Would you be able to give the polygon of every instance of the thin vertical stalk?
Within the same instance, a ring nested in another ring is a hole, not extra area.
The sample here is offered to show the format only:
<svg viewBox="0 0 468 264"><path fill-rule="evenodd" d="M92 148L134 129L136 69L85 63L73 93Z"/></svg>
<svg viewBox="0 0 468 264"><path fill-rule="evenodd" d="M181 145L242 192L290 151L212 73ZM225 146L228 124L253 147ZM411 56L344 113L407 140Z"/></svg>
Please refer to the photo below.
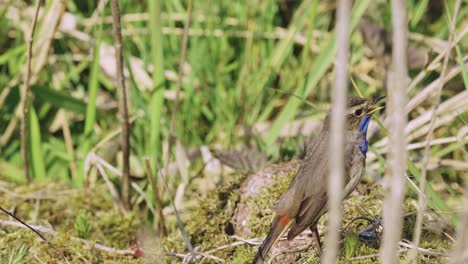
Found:
<svg viewBox="0 0 468 264"><path fill-rule="evenodd" d="M430 151L430 143L433 138L436 115L441 102L441 95L445 77L447 72L447 68L450 55L450 52L447 52L444 57L441 73L435 95L436 99L435 104L432 110L426 142L423 154L421 177L419 183L420 192L418 194L418 208L416 222L413 237L413 242L414 246L409 253L409 262L414 264L417 260L417 249L419 246L422 229L422 224L424 213L426 207L425 196L425 190L427 174L427 168L429 163ZM461 3L461 1L457 0L455 4L453 17L450 26L448 40L448 48L452 47L455 31L456 21Z"/></svg>
<svg viewBox="0 0 468 264"><path fill-rule="evenodd" d="M38 16L41 0L36 0L35 11L34 17L28 41L27 58L27 64L26 71L24 79L24 83L22 91L22 95L20 104L21 108L21 152L24 165L23 167L25 176L28 181L32 180L29 167L30 167L29 161L28 150L28 138L27 134L28 130L28 120L29 100L30 86L32 57L32 53L34 36L36 28Z"/></svg>
<svg viewBox="0 0 468 264"><path fill-rule="evenodd" d="M119 93L119 109L122 126L122 139L121 144L123 155L123 161L122 182L121 193L123 205L126 210L130 210L130 192L129 169L130 143L129 140L129 124L127 104L127 96L123 69L122 38L121 29L120 12L118 2L118 0L112 0L111 5L113 20L113 30L115 45L116 65L118 93Z"/></svg>
<svg viewBox="0 0 468 264"><path fill-rule="evenodd" d="M181 53L179 61L179 70L178 77L176 85L176 96L175 98L171 116L171 120L169 132L169 139L165 153L168 155L165 160L164 173L166 175L168 175L168 167L170 159L170 152L176 136L174 132L176 128L176 119L179 106L181 86L182 86L183 74L183 68L186 58L186 54L188 42L189 31L192 14L192 1L188 0L187 5L187 15L184 27L184 31L183 36L181 48Z"/></svg>
<svg viewBox="0 0 468 264"><path fill-rule="evenodd" d="M403 218L402 214L405 189L404 177L406 170L406 159L407 153L406 149L405 130L407 119L405 108L407 100L406 96L407 76L407 17L404 0L392 0L393 51L392 56L393 77L389 79L391 89L388 90L389 100L388 107L389 119L391 130L389 130L389 159L388 166L385 177L385 197L383 207L383 213L384 227L383 242L381 248L381 262L391 264L398 263L398 244L401 238Z"/></svg>
<svg viewBox="0 0 468 264"><path fill-rule="evenodd" d="M339 234L341 218L341 204L343 197L344 175L344 144L345 118L346 98L348 79L349 47L350 25L351 5L351 1L347 0L339 0L337 8L337 14L336 31L338 47L336 57L335 71L336 75L332 98L332 102L330 142L329 157L334 157L332 162L329 158L329 168L330 174L328 182L328 230L326 242L326 250L321 262L327 264L332 264L336 263L339 241Z"/></svg>
<svg viewBox="0 0 468 264"><path fill-rule="evenodd" d="M164 70L163 40L162 33L161 6L161 0L148 0L149 15L149 22L151 46L151 58L154 68L152 73L153 85L154 90L151 98L150 109L151 116L150 119L150 143L146 152L150 153L153 167L156 167L154 162L160 159L161 147L161 128L162 126L161 121L163 116L164 98L165 85Z"/></svg>
<svg viewBox="0 0 468 264"><path fill-rule="evenodd" d="M148 178L152 188L153 193L156 203L156 209L157 213L155 216L155 221L154 219L155 224L157 227L159 232L161 232L161 236L165 236L167 235L167 231L165 223L165 220L163 212L163 204L160 193L153 174L150 161L149 159L144 160Z"/></svg>

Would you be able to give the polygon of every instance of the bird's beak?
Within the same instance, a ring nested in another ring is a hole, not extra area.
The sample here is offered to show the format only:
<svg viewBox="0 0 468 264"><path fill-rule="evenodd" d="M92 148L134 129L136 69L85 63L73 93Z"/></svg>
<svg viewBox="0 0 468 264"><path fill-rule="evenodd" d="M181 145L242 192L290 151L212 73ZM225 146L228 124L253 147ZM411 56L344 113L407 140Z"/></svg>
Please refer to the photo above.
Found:
<svg viewBox="0 0 468 264"><path fill-rule="evenodd" d="M376 104L377 104L386 97L384 96L380 96L382 97L378 97L372 100L372 105L368 107L367 114L370 115L384 108L384 106L377 107Z"/></svg>
<svg viewBox="0 0 468 264"><path fill-rule="evenodd" d="M381 101L381 100L385 99L385 96L381 96L379 97L378 97L372 100L372 104L374 105Z"/></svg>

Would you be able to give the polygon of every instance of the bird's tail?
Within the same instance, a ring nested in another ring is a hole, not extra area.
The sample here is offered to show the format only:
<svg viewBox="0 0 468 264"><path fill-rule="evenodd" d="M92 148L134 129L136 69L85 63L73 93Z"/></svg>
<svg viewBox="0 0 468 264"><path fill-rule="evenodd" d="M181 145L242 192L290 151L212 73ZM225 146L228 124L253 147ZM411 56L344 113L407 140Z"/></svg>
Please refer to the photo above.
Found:
<svg viewBox="0 0 468 264"><path fill-rule="evenodd" d="M270 230L267 236L264 240L262 244L259 248L255 257L252 263L255 264L260 264L264 262L266 257L268 253L271 248L281 236L286 229L291 223L291 217L290 219L286 213L282 215L277 215L273 221L271 225Z"/></svg>

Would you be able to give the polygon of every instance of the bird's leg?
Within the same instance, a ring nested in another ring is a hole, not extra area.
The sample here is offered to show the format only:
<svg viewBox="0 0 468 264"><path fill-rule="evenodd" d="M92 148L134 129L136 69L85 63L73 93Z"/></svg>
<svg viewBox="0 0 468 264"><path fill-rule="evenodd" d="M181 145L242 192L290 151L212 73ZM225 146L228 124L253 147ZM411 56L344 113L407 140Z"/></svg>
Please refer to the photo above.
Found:
<svg viewBox="0 0 468 264"><path fill-rule="evenodd" d="M322 251L322 245L321 245L319 233L317 228L314 224L314 226L310 226L310 230L312 231L312 237L314 245L315 248L318 254L320 255Z"/></svg>

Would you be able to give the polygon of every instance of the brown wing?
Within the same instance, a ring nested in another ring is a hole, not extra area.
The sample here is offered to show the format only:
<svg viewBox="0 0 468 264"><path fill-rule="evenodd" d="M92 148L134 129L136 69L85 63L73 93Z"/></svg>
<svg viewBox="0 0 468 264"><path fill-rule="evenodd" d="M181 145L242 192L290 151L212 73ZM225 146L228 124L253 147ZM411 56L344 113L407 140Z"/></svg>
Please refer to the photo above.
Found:
<svg viewBox="0 0 468 264"><path fill-rule="evenodd" d="M315 199L310 197L303 201L299 210L301 212L296 217L295 223L290 229L288 233L288 239L291 240L307 228L316 224L322 214L325 212L326 208L327 197L325 193L320 199Z"/></svg>

